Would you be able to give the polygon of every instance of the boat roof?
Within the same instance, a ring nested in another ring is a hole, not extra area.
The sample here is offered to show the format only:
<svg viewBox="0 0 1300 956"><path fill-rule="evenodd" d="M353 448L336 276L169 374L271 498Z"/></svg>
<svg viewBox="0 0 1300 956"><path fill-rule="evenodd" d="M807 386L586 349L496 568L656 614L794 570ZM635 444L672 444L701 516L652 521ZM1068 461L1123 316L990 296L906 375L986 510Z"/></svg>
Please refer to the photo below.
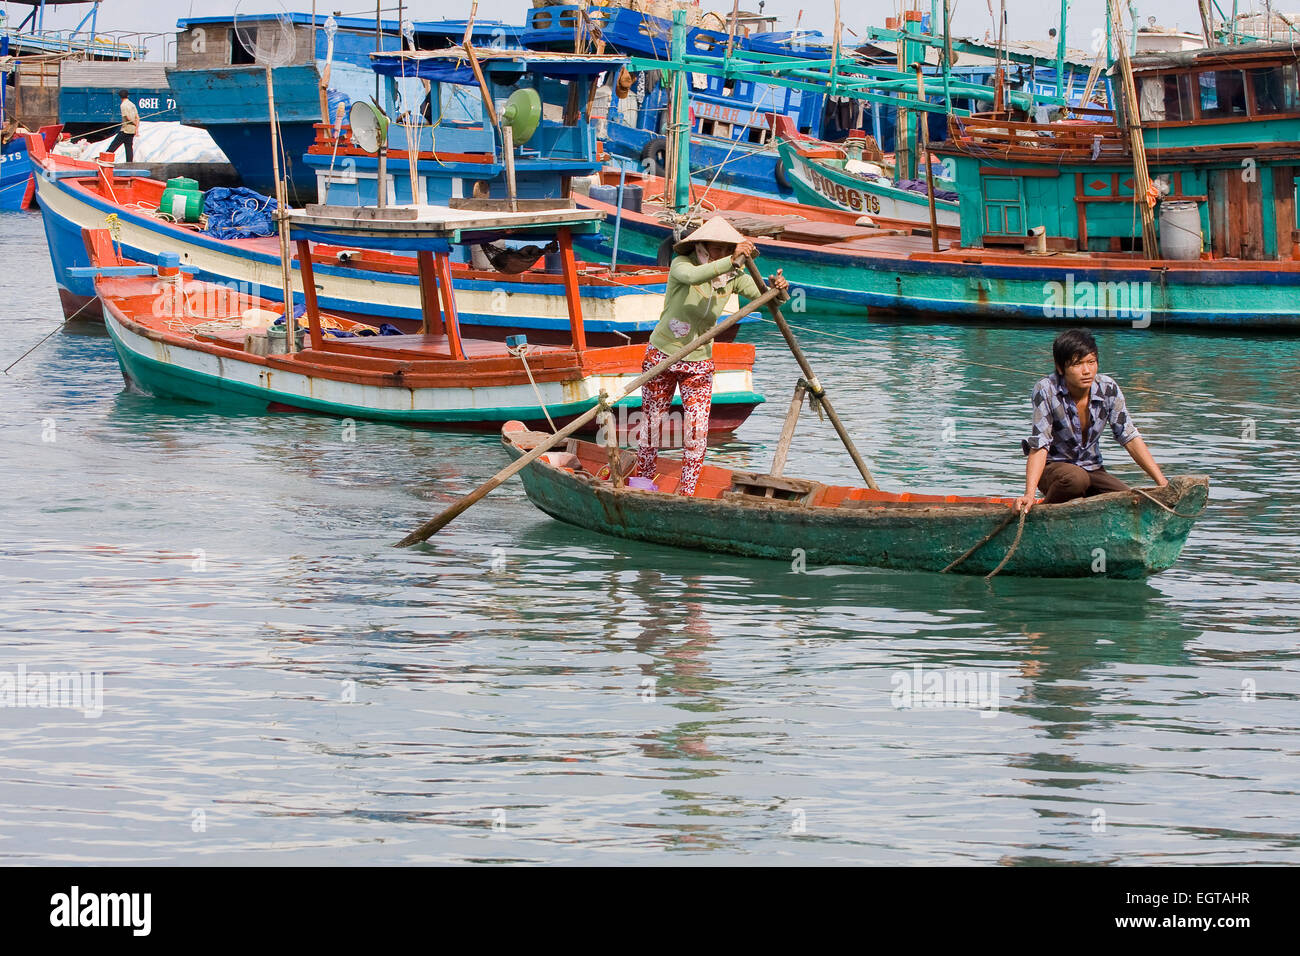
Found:
<svg viewBox="0 0 1300 956"><path fill-rule="evenodd" d="M474 52L482 69L493 74L533 74L562 79L594 76L626 64L629 58L619 55L582 55L543 51L522 50L480 49L476 47ZM378 52L370 54L373 69L379 74L421 78L436 82L475 85L477 81L463 46L455 46L439 51Z"/></svg>
<svg viewBox="0 0 1300 956"><path fill-rule="evenodd" d="M1230 47L1226 46L1171 52L1154 52L1134 54L1131 58L1132 68L1136 72L1202 65L1217 66L1229 63L1243 63L1254 60L1282 59L1296 60L1298 53L1297 47L1290 43L1252 42Z"/></svg>
<svg viewBox="0 0 1300 956"><path fill-rule="evenodd" d="M313 15L305 12L289 12L281 14L266 12L254 14L229 14L178 18L177 29L185 30L192 26L232 23L236 20L251 22L265 22L283 19L294 25L313 26ZM432 34L462 37L469 20L413 20L415 34ZM490 35L501 29L510 37L516 37L521 31L519 27L500 20L475 19L473 34ZM336 16L335 21L339 29L374 34L376 20L372 17ZM401 24L396 20L384 19L380 21L382 31L394 34L399 33ZM323 26L330 14L322 12L315 14L315 26Z"/></svg>
<svg viewBox="0 0 1300 956"><path fill-rule="evenodd" d="M606 215L600 210L574 208L568 201L556 201L548 208L538 208L539 201L520 201L520 211L483 207L504 205L508 200L464 200L465 209L431 205L376 207L309 205L304 210L290 210L289 219L291 239L382 250L447 252L451 245L492 241L501 238L525 239L548 238L564 227L581 234L595 232Z"/></svg>

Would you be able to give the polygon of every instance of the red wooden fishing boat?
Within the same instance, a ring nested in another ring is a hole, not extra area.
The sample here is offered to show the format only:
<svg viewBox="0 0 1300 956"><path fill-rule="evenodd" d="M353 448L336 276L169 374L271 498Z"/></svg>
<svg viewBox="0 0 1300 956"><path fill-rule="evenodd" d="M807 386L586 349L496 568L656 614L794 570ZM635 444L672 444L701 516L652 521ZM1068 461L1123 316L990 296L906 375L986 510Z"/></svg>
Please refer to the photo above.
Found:
<svg viewBox="0 0 1300 956"><path fill-rule="evenodd" d="M92 266L77 271L92 279L126 379L148 393L212 403L231 411L301 410L427 426L493 430L509 419L523 419L538 428L561 426L599 403L602 394L615 395L642 371L644 344L594 348L587 344L577 288L566 286L571 342L564 346L485 340L462 335L447 273L449 244L507 237L556 239L573 272L570 232L596 228L601 214L566 208L520 213L424 207L381 210L315 206L290 218L307 291L297 351L281 332L279 303L262 298L233 296L227 287L198 280L180 269L179 256L168 252L153 267L120 255L108 230L88 230L85 238ZM424 320L418 334L378 335L376 328L319 310L309 243L415 252ZM753 345L720 342L713 353L717 369L709 434L730 434L763 399L752 391ZM639 423L640 396L633 396L615 407L615 430L625 435Z"/></svg>

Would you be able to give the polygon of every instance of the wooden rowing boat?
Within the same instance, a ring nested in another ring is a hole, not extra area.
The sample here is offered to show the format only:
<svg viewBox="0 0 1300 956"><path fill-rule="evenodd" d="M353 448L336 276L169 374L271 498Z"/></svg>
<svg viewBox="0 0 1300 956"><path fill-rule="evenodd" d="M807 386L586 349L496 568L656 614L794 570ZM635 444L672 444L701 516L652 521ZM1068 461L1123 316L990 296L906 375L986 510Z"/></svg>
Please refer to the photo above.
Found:
<svg viewBox="0 0 1300 956"><path fill-rule="evenodd" d="M567 523L618 537L745 556L789 560L802 556L808 565L846 564L915 571L942 571L1001 525L1000 529L951 570L965 574L986 574L998 567L1010 549L1018 526L1009 517L1015 498L903 494L747 473L705 464L694 497L675 495L681 463L661 456L656 492L616 486L608 477L608 451L601 445L570 439L562 452L549 452L520 471L526 494L540 510ZM1059 504L1034 506L1024 523L1023 534L1001 573L1024 576L1136 578L1165 570L1175 562L1208 498L1208 477L1174 477L1166 487L1106 494ZM505 451L516 459L549 436L512 421L501 429ZM619 468L630 472L634 456L624 451Z"/></svg>

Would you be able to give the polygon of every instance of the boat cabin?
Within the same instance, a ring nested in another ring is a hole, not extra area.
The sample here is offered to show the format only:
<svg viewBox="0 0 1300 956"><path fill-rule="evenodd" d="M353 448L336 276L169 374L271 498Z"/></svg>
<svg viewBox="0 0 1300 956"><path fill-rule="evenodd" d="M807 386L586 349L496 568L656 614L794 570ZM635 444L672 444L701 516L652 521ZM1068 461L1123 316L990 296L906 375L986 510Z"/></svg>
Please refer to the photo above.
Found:
<svg viewBox="0 0 1300 956"><path fill-rule="evenodd" d="M1261 43L1240 47L1135 56L1132 60L1139 115L1153 190L1147 198L1155 207L1160 258L1274 260L1299 256L1296 191L1300 173L1300 53L1290 45ZM934 149L953 170L961 205L962 245L969 247L1020 246L1040 226L1052 251L1143 252L1141 218L1135 206L1133 158L1121 111L1077 108L1063 121L1042 125L995 114L951 119L951 140Z"/></svg>
<svg viewBox="0 0 1300 956"><path fill-rule="evenodd" d="M301 158L315 140L315 125L335 119L341 107L345 115L352 102L375 96L392 115L393 101L383 99L384 91L369 63L372 52L440 49L463 39L466 21L431 21L410 23L411 33L404 37L401 22L387 19L290 13L286 14L229 14L178 19L175 65L167 68L167 77L183 123L206 129L241 175L244 185L270 196L275 190L271 159L266 64L274 66L275 108L288 172L291 199L302 202L315 200L316 176ZM517 42L517 29L498 21L477 21L472 28L472 42L505 46Z"/></svg>
<svg viewBox="0 0 1300 956"><path fill-rule="evenodd" d="M290 238L297 246L311 349L326 348L313 273L312 242L358 249L415 253L422 306L422 321L420 335L396 337L403 348L425 349L435 340L455 360L466 359L451 280L450 253L454 245L526 238L556 241L561 253L573 351L582 353L587 347L580 302L572 235L598 231L602 212L575 209L569 201L535 203L531 209L502 209L502 203L470 199L448 207L408 206L381 208L317 205L290 212ZM504 347L492 342L492 347L501 351Z"/></svg>
<svg viewBox="0 0 1300 956"><path fill-rule="evenodd" d="M485 107L484 86L489 91L497 121L511 128L515 196L524 199L559 199L568 195L568 178L595 174L603 164L590 114L594 83L621 70L627 59L614 55L578 55L486 47L473 52L478 69L462 47L442 51L372 55L373 69L385 85L387 100L396 104L388 127L385 184L387 204L440 203L467 198L507 199L510 188L503 133ZM305 159L316 175L320 197L333 205L376 205L378 197L379 156L360 147L350 128L318 124L316 140ZM416 151L416 188L411 194L411 145Z"/></svg>

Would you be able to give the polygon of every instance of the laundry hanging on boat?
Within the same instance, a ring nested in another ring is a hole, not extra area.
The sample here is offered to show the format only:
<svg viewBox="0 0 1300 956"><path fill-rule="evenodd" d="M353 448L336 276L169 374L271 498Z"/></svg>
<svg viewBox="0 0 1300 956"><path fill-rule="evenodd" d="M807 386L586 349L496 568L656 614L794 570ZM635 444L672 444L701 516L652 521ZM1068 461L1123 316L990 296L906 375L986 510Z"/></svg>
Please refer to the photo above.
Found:
<svg viewBox="0 0 1300 956"><path fill-rule="evenodd" d="M243 187L214 187L205 194L203 211L209 222L205 232L217 239L268 237L276 234L274 215L277 202L272 198Z"/></svg>

